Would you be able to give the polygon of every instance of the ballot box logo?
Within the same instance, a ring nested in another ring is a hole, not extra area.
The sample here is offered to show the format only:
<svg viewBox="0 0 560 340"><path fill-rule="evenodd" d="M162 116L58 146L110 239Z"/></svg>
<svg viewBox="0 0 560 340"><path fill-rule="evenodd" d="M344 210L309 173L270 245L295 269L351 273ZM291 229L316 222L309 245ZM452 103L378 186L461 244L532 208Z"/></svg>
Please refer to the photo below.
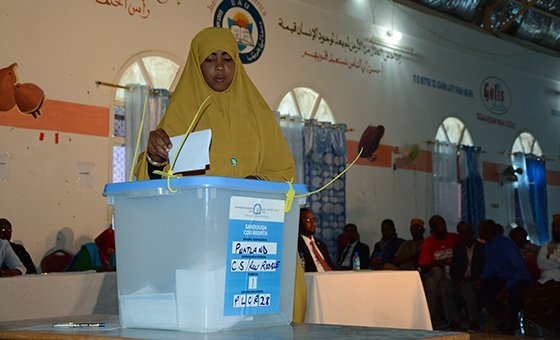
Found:
<svg viewBox="0 0 560 340"><path fill-rule="evenodd" d="M253 214L256 215L261 215L262 211L262 205L258 203L253 206Z"/></svg>
<svg viewBox="0 0 560 340"><path fill-rule="evenodd" d="M496 115L503 115L510 109L511 103L511 93L506 83L497 77L490 76L484 79L481 84L480 93L481 101L488 111Z"/></svg>
<svg viewBox="0 0 560 340"><path fill-rule="evenodd" d="M261 5L258 10L250 1L244 0L227 0L221 2L216 8L214 15L214 26L230 29L237 43L241 61L245 64L252 63L259 59L264 50L265 44L265 26L259 9L263 10Z"/></svg>

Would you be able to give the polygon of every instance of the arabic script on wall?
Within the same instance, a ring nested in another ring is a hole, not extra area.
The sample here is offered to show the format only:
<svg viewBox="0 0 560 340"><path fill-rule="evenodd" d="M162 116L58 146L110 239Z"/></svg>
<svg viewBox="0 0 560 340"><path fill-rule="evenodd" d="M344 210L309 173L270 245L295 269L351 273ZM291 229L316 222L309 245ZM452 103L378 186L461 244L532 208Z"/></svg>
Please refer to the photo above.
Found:
<svg viewBox="0 0 560 340"><path fill-rule="evenodd" d="M317 62L326 62L332 64L345 66L349 69L359 70L365 74L377 74L382 72L382 66L376 68L371 65L368 58L373 57L378 57L385 61L393 60L400 63L402 55L397 52L384 49L377 46L371 41L367 39L351 38L348 36L342 38L334 32L324 33L317 27L308 28L304 26L303 22L298 23L286 24L282 18L279 18L278 24L281 28L294 35L317 42L324 46L323 51L303 51L302 57L311 59ZM348 52L355 54L350 58L337 56L326 48L340 48L344 54ZM363 58L357 56L362 54Z"/></svg>
<svg viewBox="0 0 560 340"><path fill-rule="evenodd" d="M147 19L150 15L151 11L148 4L147 5L147 0L96 0L96 4L111 6L115 8L121 8L125 10L131 17L136 15L143 19ZM159 5L166 4L169 0L153 0L152 3Z"/></svg>

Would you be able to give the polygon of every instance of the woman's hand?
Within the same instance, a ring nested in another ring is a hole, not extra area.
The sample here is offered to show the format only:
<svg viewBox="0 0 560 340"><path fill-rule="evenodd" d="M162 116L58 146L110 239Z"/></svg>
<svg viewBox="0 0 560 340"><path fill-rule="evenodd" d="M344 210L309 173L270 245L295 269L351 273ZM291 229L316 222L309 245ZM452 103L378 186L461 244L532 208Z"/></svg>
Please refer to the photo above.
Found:
<svg viewBox="0 0 560 340"><path fill-rule="evenodd" d="M150 132L148 141L147 152L149 156L153 161L158 162L164 162L168 160L169 156L169 151L172 147L172 144L168 135L161 127L155 130Z"/></svg>

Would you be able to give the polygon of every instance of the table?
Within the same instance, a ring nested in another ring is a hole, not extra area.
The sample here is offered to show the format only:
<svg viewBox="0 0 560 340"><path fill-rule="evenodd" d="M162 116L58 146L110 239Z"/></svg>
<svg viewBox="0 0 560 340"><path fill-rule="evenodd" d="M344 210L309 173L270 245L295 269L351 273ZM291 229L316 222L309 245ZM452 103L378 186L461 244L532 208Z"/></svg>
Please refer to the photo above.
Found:
<svg viewBox="0 0 560 340"><path fill-rule="evenodd" d="M129 339L133 338L163 340L193 339L198 340L234 340L257 339L346 339L350 340L367 339L423 339L446 340L466 340L470 338L468 333L461 333L442 331L410 330L348 326L306 324L277 326L239 330L228 330L212 333L198 333L150 329L143 329L121 328L118 324L118 317L114 315L91 315L78 318L51 318L13 322L0 322L0 339L67 339L71 340L82 339L99 339L107 337L113 339ZM52 328L52 324L56 322L70 322L68 321L89 322L105 322L108 327L87 329L80 328L68 329Z"/></svg>
<svg viewBox="0 0 560 340"><path fill-rule="evenodd" d="M2 303L0 310L0 321L10 321L42 318L94 314L118 314L118 306L116 276L115 272L100 273L92 272L74 272L70 273L57 273L35 274L5 278L0 278L0 292Z"/></svg>
<svg viewBox="0 0 560 340"><path fill-rule="evenodd" d="M305 319L305 323L311 323L409 329L432 330L431 320L421 280L418 271L364 271L355 272L348 271L313 273L305 273L307 288L307 307Z"/></svg>

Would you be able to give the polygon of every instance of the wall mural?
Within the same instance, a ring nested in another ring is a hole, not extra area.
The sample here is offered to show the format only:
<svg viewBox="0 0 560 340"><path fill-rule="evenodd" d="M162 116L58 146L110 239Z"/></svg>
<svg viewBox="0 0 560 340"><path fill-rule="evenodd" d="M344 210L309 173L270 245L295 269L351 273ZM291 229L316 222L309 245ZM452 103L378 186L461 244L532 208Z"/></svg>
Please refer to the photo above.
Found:
<svg viewBox="0 0 560 340"><path fill-rule="evenodd" d="M37 85L30 83L18 83L18 79L16 71L18 67L18 63L13 63L7 67L0 69L0 110L5 112L10 111L16 107L23 114L32 115L35 119L42 115L40 110L44 102L45 98L43 90Z"/></svg>

